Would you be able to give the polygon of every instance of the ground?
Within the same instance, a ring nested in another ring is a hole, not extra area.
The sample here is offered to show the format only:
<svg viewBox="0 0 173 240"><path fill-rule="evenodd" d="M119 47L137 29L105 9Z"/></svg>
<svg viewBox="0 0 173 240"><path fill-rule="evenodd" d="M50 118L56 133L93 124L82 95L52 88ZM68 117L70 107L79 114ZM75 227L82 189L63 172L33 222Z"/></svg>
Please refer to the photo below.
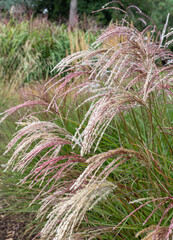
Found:
<svg viewBox="0 0 173 240"><path fill-rule="evenodd" d="M25 216L19 215L8 215L0 214L0 240L33 240L35 235L29 236L31 232L30 230L26 230L28 225L28 221L26 221L26 214ZM30 214L29 217L30 218L31 218Z"/></svg>

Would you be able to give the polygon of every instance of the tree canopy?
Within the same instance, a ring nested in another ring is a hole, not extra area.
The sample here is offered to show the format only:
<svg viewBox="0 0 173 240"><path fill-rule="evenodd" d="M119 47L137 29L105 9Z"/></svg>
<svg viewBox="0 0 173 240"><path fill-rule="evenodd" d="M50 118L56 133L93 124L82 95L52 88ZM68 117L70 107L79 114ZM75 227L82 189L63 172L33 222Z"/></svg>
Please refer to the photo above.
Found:
<svg viewBox="0 0 173 240"><path fill-rule="evenodd" d="M37 13L41 13L45 10L47 11L49 19L62 22L67 21L69 17L69 13L70 5L71 0L0 0L0 7L5 9L9 9L13 5L20 4L24 4L28 7L33 9ZM163 28L163 26L166 20L167 14L170 13L170 17L169 26L173 20L173 0L147 0L143 1L137 0L121 0L122 6L117 1L116 6L126 9L129 5L133 5L139 7L142 11L145 14L152 18L154 22L155 22L159 29ZM110 2L109 0L79 0L77 10L79 16L81 19L84 15L90 16L94 16L95 20L99 23L103 25L109 24L112 18L114 21L122 18L122 13L113 9L104 10L93 14L92 12L96 10L100 9L106 4ZM134 21L137 16L134 14L132 10L131 16ZM115 3L113 3L109 6L115 6Z"/></svg>

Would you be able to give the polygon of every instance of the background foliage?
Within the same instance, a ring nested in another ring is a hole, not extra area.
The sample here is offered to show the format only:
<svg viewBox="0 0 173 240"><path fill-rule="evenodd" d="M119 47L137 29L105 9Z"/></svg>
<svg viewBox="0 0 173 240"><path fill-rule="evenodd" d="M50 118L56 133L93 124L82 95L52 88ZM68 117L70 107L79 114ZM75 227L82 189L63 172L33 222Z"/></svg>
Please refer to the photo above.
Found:
<svg viewBox="0 0 173 240"><path fill-rule="evenodd" d="M25 4L29 8L33 9L36 14L41 13L47 8L49 19L63 22L68 20L70 4L70 0L58 0L54 1L50 0L36 0L38 1L30 0L0 0L0 7L4 9L10 9L11 6L17 4ZM144 13L151 17L160 30L162 28L165 22L167 14L170 13L171 17L170 22L170 26L171 28L171 23L173 19L173 0L167 0L163 1L157 0L148 0L144 1L134 0L123 0L120 2L124 5L124 9L131 5L134 5L140 8L142 11ZM78 14L81 18L87 13L87 17L94 16L98 23L100 23L104 25L108 24L111 20L121 19L122 15L119 11L111 10L102 11L97 13L93 15L91 12L102 8L102 6L110 2L109 0L78 0ZM111 4L110 6L115 6L115 4Z"/></svg>

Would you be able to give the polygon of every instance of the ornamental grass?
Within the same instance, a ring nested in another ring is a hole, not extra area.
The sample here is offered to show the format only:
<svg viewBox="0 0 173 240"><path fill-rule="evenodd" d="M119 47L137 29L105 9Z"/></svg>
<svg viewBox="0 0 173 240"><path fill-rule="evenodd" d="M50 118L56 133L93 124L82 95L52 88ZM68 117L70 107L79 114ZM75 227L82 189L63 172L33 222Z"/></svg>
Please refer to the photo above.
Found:
<svg viewBox="0 0 173 240"><path fill-rule="evenodd" d="M154 25L144 26L141 32L128 22L128 14L124 11L125 16L121 22L111 25L102 33L88 50L81 51L68 56L59 62L52 70L57 71L56 76L47 82L43 95L33 96L24 103L8 110L1 114L3 120L16 111L20 111L21 118L17 123L17 131L8 145L6 152L13 150L12 156L7 164L7 169L11 168L16 171L20 171L24 176L20 183L29 184L30 189L36 186L39 190L32 202L40 199L40 209L38 213L38 219L45 217L45 224L37 237L41 239L51 239L55 240L74 239L136 239L140 236L144 239L150 239L154 240L163 239L167 240L172 239L173 203L173 165L172 161L173 151L173 90L173 53L168 49L168 45L172 43L172 32L167 32L165 27L162 33L158 33ZM26 175L25 170L29 168L30 172ZM138 15L140 10L135 8ZM162 61L168 63L163 66Z"/></svg>

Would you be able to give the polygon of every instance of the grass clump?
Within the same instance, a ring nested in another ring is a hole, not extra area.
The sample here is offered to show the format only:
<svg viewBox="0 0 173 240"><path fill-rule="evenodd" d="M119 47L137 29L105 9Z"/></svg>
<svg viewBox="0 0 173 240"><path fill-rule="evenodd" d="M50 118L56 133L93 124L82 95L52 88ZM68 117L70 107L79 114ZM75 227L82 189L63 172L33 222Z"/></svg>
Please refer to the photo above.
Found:
<svg viewBox="0 0 173 240"><path fill-rule="evenodd" d="M39 192L33 201L41 199L38 217L46 216L47 220L39 235L41 239L52 239L56 240L67 239L125 239L137 239L141 236L145 239L162 239L169 240L172 236L172 228L173 190L172 157L173 153L172 122L173 111L172 106L173 53L167 50L168 41L163 42L165 31L159 38L154 25L150 35L148 26L141 32L127 22L127 15L121 23L110 26L96 40L93 48L75 53L65 58L54 68L58 70L58 75L46 84L44 93L4 112L2 120L22 108L28 109L18 123L18 130L8 145L6 152L14 148L12 156L8 162L7 166L23 173L30 168L30 172L23 178L22 183L30 182L29 187L40 186ZM169 65L162 66L161 61L169 60ZM44 114L49 117L50 121L45 121Z"/></svg>
<svg viewBox="0 0 173 240"><path fill-rule="evenodd" d="M67 26L65 25L58 26L53 23L51 23L44 19L31 19L30 21L14 22L10 21L5 24L1 23L0 26L1 31L0 38L1 49L0 50L0 82L11 87L20 86L25 83L29 83L34 81L38 81L47 79L53 76L52 70L56 63L66 56L67 53L71 53L71 51L82 50L87 49L90 43L94 41L95 37L91 32L85 32L82 30L78 30L78 35L76 32L72 33L68 31Z"/></svg>

